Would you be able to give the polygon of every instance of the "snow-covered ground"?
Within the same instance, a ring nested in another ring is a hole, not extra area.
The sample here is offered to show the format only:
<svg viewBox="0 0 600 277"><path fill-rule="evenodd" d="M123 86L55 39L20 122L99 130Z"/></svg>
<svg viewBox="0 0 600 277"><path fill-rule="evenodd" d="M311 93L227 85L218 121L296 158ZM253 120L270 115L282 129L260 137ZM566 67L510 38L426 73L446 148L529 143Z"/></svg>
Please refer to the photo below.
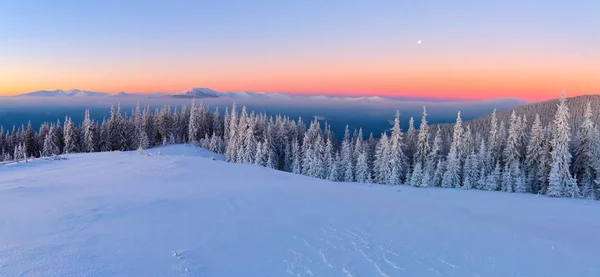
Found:
<svg viewBox="0 0 600 277"><path fill-rule="evenodd" d="M224 163L222 157L191 146L177 145L148 150L144 153L122 152L71 155L68 160L44 160L0 166L0 276L329 276L579 276L600 276L600 202L540 197L532 195L446 189L417 189L405 186L375 186L329 182L248 165Z"/></svg>

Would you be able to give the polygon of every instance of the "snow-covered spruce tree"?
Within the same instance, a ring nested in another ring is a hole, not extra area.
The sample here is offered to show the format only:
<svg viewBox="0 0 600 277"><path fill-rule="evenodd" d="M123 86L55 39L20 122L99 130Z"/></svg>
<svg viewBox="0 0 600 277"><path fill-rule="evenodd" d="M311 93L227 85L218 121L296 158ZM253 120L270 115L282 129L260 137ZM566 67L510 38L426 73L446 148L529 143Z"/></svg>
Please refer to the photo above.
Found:
<svg viewBox="0 0 600 277"><path fill-rule="evenodd" d="M38 145L37 145L35 136L35 132L32 127L31 122L29 120L23 141L24 144L23 147L26 151L27 156L31 157L35 157L40 154L39 153ZM0 148L1 148L1 144L0 143Z"/></svg>
<svg viewBox="0 0 600 277"><path fill-rule="evenodd" d="M406 173L408 165L407 158L403 150L404 146L403 139L403 134L400 128L400 114L397 110L395 117L393 126L391 131L391 136L389 137L390 143L390 157L389 161L391 170L391 174L390 178L386 183L390 184L395 185L401 184L404 177Z"/></svg>
<svg viewBox="0 0 600 277"><path fill-rule="evenodd" d="M266 166L266 163L267 157L263 151L263 146L262 142L259 141L257 144L256 149L255 159L254 164L262 166Z"/></svg>
<svg viewBox="0 0 600 277"><path fill-rule="evenodd" d="M473 136L470 125L467 125L464 132L463 133L463 140L461 144L460 151L458 152L462 153L461 158L461 163L465 163L467 158L470 154L471 152L475 150L475 144L473 138Z"/></svg>
<svg viewBox="0 0 600 277"><path fill-rule="evenodd" d="M414 166L411 176L410 183L411 186L418 187L422 186L423 182L423 173L422 164L421 162L417 162Z"/></svg>
<svg viewBox="0 0 600 277"><path fill-rule="evenodd" d="M536 114L530 133L530 138L526 150L525 167L528 174L526 181L534 194L541 191L542 185L546 178L545 171L545 164L544 137L544 133L539 114Z"/></svg>
<svg viewBox="0 0 600 277"><path fill-rule="evenodd" d="M341 158L338 151L335 154L334 161L329 172L329 176L328 174L327 180L331 181L336 182L340 181L340 170Z"/></svg>
<svg viewBox="0 0 600 277"><path fill-rule="evenodd" d="M458 112L456 123L453 130L453 140L447 157L446 166L446 170L443 175L442 183L442 187L449 188L456 188L460 187L461 181L461 174L462 176L461 167L460 154L459 152L462 147L461 144L463 141L463 135L462 120L460 116L460 112Z"/></svg>
<svg viewBox="0 0 600 277"><path fill-rule="evenodd" d="M356 181L360 183L370 183L372 182L371 173L371 169L369 168L368 161L368 156L366 150L363 145L357 145L357 147L359 154L356 164ZM362 133L362 130L359 132ZM360 140L360 136L359 134L359 138Z"/></svg>
<svg viewBox="0 0 600 277"><path fill-rule="evenodd" d="M199 133L198 127L199 129L199 116L197 110L196 104L195 103L195 99L193 99L191 104L190 113L190 118L188 122L189 126L188 127L188 138L189 142L194 144L198 144L200 138L198 137L200 132Z"/></svg>
<svg viewBox="0 0 600 277"><path fill-rule="evenodd" d="M65 144L64 153L68 154L77 152L77 139L75 127L70 117L66 117L65 119L64 128L64 136Z"/></svg>
<svg viewBox="0 0 600 277"><path fill-rule="evenodd" d="M301 174L302 169L301 171L302 166L301 161L301 152L300 154L301 148L297 138L294 138L292 144L292 157L293 161L292 162L292 173L297 174Z"/></svg>
<svg viewBox="0 0 600 277"><path fill-rule="evenodd" d="M326 140L325 146L323 152L323 164L324 178L329 179L329 176L332 176L331 170L335 170L337 171L337 168L334 168L335 162L336 164L335 159L333 146L332 137L328 136ZM334 175L338 173L336 171L336 173Z"/></svg>
<svg viewBox="0 0 600 277"><path fill-rule="evenodd" d="M148 139L149 145L149 147L156 145L156 139L153 121L153 116L149 106L147 106L144 110L142 114L142 125Z"/></svg>
<svg viewBox="0 0 600 277"><path fill-rule="evenodd" d="M376 149L374 165L374 182L381 184L387 184L391 177L391 167L389 161L391 154L390 145L388 137L386 133L383 133L377 145Z"/></svg>
<svg viewBox="0 0 600 277"><path fill-rule="evenodd" d="M61 122L60 120L57 120L53 134L54 135L53 139L55 144L56 145L58 150L58 154L59 154L63 153L64 149L64 135ZM17 145L16 141L13 145Z"/></svg>
<svg viewBox="0 0 600 277"><path fill-rule="evenodd" d="M276 162L275 151L274 153L272 142L268 139L264 142L263 147L263 152L267 153L267 158L266 167L272 169L277 169L276 166Z"/></svg>
<svg viewBox="0 0 600 277"><path fill-rule="evenodd" d="M597 199L597 190L595 181L600 177L600 142L597 129L592 120L593 115L591 105L592 104L588 102L585 110L583 122L579 128L577 144L575 148L575 152L573 166L573 171L579 182L582 188L582 196L586 198L593 199Z"/></svg>
<svg viewBox="0 0 600 277"><path fill-rule="evenodd" d="M56 128L55 126L51 126L49 131L44 140L44 143L42 152L42 156L49 157L49 156L58 155L60 154L60 152L57 145L56 146L55 137Z"/></svg>
<svg viewBox="0 0 600 277"><path fill-rule="evenodd" d="M494 164L501 158L500 153L499 148L500 150L498 122L496 109L495 108L491 116L490 129L490 131L488 139L488 148L490 153L491 159L491 163Z"/></svg>
<svg viewBox="0 0 600 277"><path fill-rule="evenodd" d="M427 119L426 107L423 107L423 114L418 134L418 139L416 148L414 156L414 164L421 163L421 164L425 163L428 154L430 149L429 138L429 129Z"/></svg>
<svg viewBox="0 0 600 277"><path fill-rule="evenodd" d="M355 141L354 139L353 158L353 164L356 165L357 165L359 156L363 151L364 145L362 128L360 128L357 135Z"/></svg>
<svg viewBox="0 0 600 277"><path fill-rule="evenodd" d="M257 140L255 134L254 135L255 129L255 120L251 117L248 121L247 128L245 132L244 137L245 142L244 144L244 148L242 152L241 162L244 163L250 164L254 163L255 159L255 155L257 146Z"/></svg>
<svg viewBox="0 0 600 277"><path fill-rule="evenodd" d="M212 117L213 122L212 123L212 130L218 138L223 136L223 124L221 116L218 107L216 107Z"/></svg>
<svg viewBox="0 0 600 277"><path fill-rule="evenodd" d="M498 190L499 184L501 177L501 170L500 163L501 162L497 161L493 171L487 176L486 184L483 188L484 190L493 191Z"/></svg>
<svg viewBox="0 0 600 277"><path fill-rule="evenodd" d="M341 166L342 166L341 170L343 173L341 180L345 182L354 182L354 169L352 161L352 156L353 156L350 137L349 129L347 125L346 127L344 138L342 142L341 149Z"/></svg>
<svg viewBox="0 0 600 277"><path fill-rule="evenodd" d="M518 149L519 148L518 141L518 131L520 127L520 123L517 116L515 111L513 110L511 114L509 123L508 136L505 143L505 146L503 155L504 159L504 163L509 165L513 163L513 161L520 159Z"/></svg>
<svg viewBox="0 0 600 277"><path fill-rule="evenodd" d="M85 110L84 120L82 124L82 128L84 133L84 151L87 152L95 152L96 150L96 144L97 140L96 133L94 129L94 123L91 119L90 117L90 113L88 109Z"/></svg>
<svg viewBox="0 0 600 277"><path fill-rule="evenodd" d="M502 172L501 179L501 190L507 192L512 192L512 173L508 164L505 164L504 168Z"/></svg>
<svg viewBox="0 0 600 277"><path fill-rule="evenodd" d="M464 168L463 189L474 189L477 185L479 170L479 164L477 160L477 156L472 149L471 152L467 157Z"/></svg>
<svg viewBox="0 0 600 277"><path fill-rule="evenodd" d="M569 151L569 144L571 140L570 136L569 115L569 110L566 101L565 96L563 91L560 99L554 121L554 131L551 143L552 147L551 154L552 160L551 171L549 177L549 185L547 194L552 197L564 197L569 196L574 197L578 197L578 195L568 195L577 191L573 186L577 186L576 182L570 172L571 154Z"/></svg>
<svg viewBox="0 0 600 277"><path fill-rule="evenodd" d="M408 129L406 133L405 142L405 150L406 148L405 154L407 158L407 172L411 171L410 170L410 166L414 161L414 155L416 151L417 145L417 133L414 126L414 118L410 117L409 121L409 125Z"/></svg>
<svg viewBox="0 0 600 277"><path fill-rule="evenodd" d="M228 141L226 141L226 149L225 156L227 162L236 162L237 149L238 133L237 128L238 124L236 103L234 102L232 106L230 117L229 125L229 130Z"/></svg>
<svg viewBox="0 0 600 277"><path fill-rule="evenodd" d="M421 186L423 187L432 186L441 186L441 168L437 168L439 163L442 159L442 144L441 129L438 124L438 127L430 150L426 157L424 168L424 175ZM434 176L436 172L440 173L439 182L436 182Z"/></svg>
<svg viewBox="0 0 600 277"><path fill-rule="evenodd" d="M238 163L243 163L245 162L244 158L245 152L249 148L246 148L246 134L249 127L250 119L249 119L246 106L242 106L242 109L240 113L237 129L236 133L237 132L235 145L236 149L235 151L236 155L235 160ZM271 145L274 141L270 141Z"/></svg>

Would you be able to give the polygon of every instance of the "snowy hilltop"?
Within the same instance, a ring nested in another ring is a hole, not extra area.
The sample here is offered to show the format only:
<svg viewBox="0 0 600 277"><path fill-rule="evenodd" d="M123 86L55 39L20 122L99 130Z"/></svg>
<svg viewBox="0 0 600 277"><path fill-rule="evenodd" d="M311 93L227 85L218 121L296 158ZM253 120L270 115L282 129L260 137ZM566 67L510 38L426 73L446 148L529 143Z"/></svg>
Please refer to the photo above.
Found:
<svg viewBox="0 0 600 277"><path fill-rule="evenodd" d="M139 151L63 155L64 159L37 159L0 166L0 276L232 276L433 276L557 276L600 277L600 268L597 263L600 205L593 201L549 198L533 195L431 188L421 189L408 186L376 186L357 183L337 183L274 170L254 165L226 163L223 156L189 145L170 145Z"/></svg>

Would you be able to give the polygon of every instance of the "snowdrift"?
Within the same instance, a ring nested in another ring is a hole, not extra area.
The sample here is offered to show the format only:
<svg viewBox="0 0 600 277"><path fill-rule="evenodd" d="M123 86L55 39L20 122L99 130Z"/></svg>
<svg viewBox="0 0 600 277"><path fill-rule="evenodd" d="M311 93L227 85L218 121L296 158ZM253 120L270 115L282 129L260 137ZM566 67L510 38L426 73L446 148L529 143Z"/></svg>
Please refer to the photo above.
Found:
<svg viewBox="0 0 600 277"><path fill-rule="evenodd" d="M70 155L68 160L43 160L0 166L0 276L346 276L600 276L597 256L600 243L600 204L594 201L559 199L523 194L445 189L417 189L405 186L372 186L360 184L334 183L250 165L224 163L222 156L188 145L175 145L152 149L144 152L118 152Z"/></svg>

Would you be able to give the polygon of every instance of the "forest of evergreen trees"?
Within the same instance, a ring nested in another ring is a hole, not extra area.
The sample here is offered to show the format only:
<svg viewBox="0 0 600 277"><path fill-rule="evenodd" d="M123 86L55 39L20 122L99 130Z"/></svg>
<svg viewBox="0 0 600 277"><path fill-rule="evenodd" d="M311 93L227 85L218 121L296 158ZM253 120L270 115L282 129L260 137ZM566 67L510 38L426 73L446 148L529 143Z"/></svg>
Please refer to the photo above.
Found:
<svg viewBox="0 0 600 277"><path fill-rule="evenodd" d="M30 125L6 130L0 126L0 156L6 162L20 162L32 157L58 157L63 154L85 152L123 151L141 149L167 144L194 143L211 151L224 154L228 162L254 164L271 168L334 181L387 184L391 185L408 184L417 187L440 187L541 194L556 197L600 199L600 136L592 106L588 103L582 117L574 124L564 94L556 106L552 121L544 124L537 113L530 126L526 117L513 110L507 121L499 121L495 111L484 124L473 125L463 124L459 113L451 132L443 132L441 126L428 126L425 107L420 126L417 130L411 117L409 129L403 132L400 127L400 115L397 111L391 131L385 132L376 140L372 134L366 139L361 129L350 131L347 126L343 139L338 142L327 122L323 127L317 119L310 122L308 128L301 118L296 120L280 115L274 117L247 111L246 107L226 109L223 114L217 109L212 112L202 104L192 103L191 108L184 106L177 110L167 106L153 111L148 107L142 109L139 105L129 114L122 112L120 107L112 107L110 117L99 122L91 119L87 110L83 122L78 126L68 117L62 122L43 123L37 132Z"/></svg>

